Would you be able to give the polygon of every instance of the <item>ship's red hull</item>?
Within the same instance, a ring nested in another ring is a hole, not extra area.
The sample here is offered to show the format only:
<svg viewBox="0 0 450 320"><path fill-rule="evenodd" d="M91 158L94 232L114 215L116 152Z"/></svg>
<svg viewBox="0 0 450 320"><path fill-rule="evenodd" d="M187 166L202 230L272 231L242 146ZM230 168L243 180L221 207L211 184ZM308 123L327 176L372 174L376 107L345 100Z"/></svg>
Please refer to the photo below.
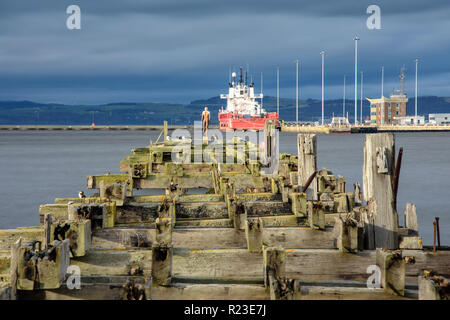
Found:
<svg viewBox="0 0 450 320"><path fill-rule="evenodd" d="M224 111L219 111L219 126L222 131L243 130L263 130L265 125L266 121L270 120L274 120L278 128L280 124L277 112L270 113L266 113L263 117L246 117L242 115L237 113Z"/></svg>

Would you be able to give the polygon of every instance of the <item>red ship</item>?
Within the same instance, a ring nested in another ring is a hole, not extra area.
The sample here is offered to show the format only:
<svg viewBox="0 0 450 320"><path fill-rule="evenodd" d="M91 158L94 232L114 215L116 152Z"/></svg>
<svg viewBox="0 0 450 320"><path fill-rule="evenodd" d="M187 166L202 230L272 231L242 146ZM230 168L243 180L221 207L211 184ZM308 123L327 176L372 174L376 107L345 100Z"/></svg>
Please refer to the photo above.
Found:
<svg viewBox="0 0 450 320"><path fill-rule="evenodd" d="M228 94L221 94L220 97L227 100L227 105L225 110L223 109L219 111L218 117L220 129L224 131L243 130L264 130L265 123L269 120L274 120L278 128L280 124L278 113L274 112L266 112L256 100L257 99L263 99L263 93L255 95L254 90L254 83L247 84L247 76L244 82L241 67L239 83L236 80L236 73L233 72Z"/></svg>

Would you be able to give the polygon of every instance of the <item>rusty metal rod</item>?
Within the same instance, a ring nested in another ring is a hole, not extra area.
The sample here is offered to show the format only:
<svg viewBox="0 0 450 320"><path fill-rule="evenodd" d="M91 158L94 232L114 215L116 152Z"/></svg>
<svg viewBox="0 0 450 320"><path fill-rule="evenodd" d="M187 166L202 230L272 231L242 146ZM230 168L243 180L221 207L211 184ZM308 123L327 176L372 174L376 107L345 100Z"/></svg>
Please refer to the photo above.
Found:
<svg viewBox="0 0 450 320"><path fill-rule="evenodd" d="M403 151L403 147L402 146L399 150L399 151L395 167L393 181L394 203L394 207L396 211L397 209L397 197L398 191L399 179L401 168Z"/></svg>
<svg viewBox="0 0 450 320"><path fill-rule="evenodd" d="M309 187L317 173L317 171L315 171L308 179L306 183L302 189L302 193L305 193L306 191Z"/></svg>
<svg viewBox="0 0 450 320"><path fill-rule="evenodd" d="M436 252L436 221L433 221L433 252Z"/></svg>
<svg viewBox="0 0 450 320"><path fill-rule="evenodd" d="M437 236L438 249L440 249L440 237L439 222L440 217L439 219L439 217L435 217L436 222Z"/></svg>

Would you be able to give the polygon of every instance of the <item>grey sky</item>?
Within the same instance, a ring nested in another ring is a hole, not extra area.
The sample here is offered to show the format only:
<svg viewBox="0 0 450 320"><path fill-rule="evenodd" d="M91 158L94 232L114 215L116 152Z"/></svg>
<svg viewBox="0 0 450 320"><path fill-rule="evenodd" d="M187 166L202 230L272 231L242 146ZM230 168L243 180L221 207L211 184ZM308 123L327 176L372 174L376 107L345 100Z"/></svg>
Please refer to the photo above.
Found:
<svg viewBox="0 0 450 320"><path fill-rule="evenodd" d="M354 56L354 35L360 36L359 66L365 73L365 96L376 96L380 94L381 65L385 66L385 92L389 93L394 86L398 87L398 73L403 64L407 69L407 91L410 97L414 95L414 58L420 57L420 95L450 96L450 37L450 0L399 0L281 1L145 0L69 0L41 0L37 1L1 0L0 5L0 100L33 100L43 102L84 103L100 103L118 101L152 101L187 102L220 94L226 90L229 66L248 65L259 88L259 72L264 72L264 94L275 95L275 66L281 68L281 96L295 97L295 58L300 59L300 98L319 98L321 79L320 50L326 50L326 98L338 98L342 96L343 75L347 74L347 99L353 98ZM367 30L366 25L366 8L371 4L378 4L382 11L382 30ZM80 5L82 13L82 30L68 30L66 26L66 7L72 4Z"/></svg>

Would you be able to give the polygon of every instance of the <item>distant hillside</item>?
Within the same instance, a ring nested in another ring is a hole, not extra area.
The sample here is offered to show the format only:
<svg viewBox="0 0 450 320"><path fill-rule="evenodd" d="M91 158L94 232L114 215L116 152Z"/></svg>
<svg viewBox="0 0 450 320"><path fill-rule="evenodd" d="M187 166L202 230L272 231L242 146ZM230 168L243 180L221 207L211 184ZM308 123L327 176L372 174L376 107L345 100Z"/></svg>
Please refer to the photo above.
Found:
<svg viewBox="0 0 450 320"><path fill-rule="evenodd" d="M0 101L0 125L84 125L91 124L93 120L97 125L157 125L166 120L173 125L191 124L196 120L200 120L201 112L206 105L212 114L212 124L217 124L217 112L224 105L225 101L216 96L208 99L193 101L188 105L165 103L143 103L127 102L111 103L103 105L71 105L38 103L30 101ZM431 113L450 113L450 98L429 96L431 97L418 97L419 114L427 115ZM309 99L299 101L299 121L318 121L321 117L321 100ZM295 121L296 112L294 99L280 98L280 118L287 121ZM330 120L333 115L342 116L342 100L325 100L325 117ZM266 96L263 102L263 107L268 111L276 111L276 97ZM352 120L354 109L354 101L346 100L346 107ZM414 98L410 99L407 105L408 114L414 114ZM363 118L369 115L368 101L363 102Z"/></svg>

